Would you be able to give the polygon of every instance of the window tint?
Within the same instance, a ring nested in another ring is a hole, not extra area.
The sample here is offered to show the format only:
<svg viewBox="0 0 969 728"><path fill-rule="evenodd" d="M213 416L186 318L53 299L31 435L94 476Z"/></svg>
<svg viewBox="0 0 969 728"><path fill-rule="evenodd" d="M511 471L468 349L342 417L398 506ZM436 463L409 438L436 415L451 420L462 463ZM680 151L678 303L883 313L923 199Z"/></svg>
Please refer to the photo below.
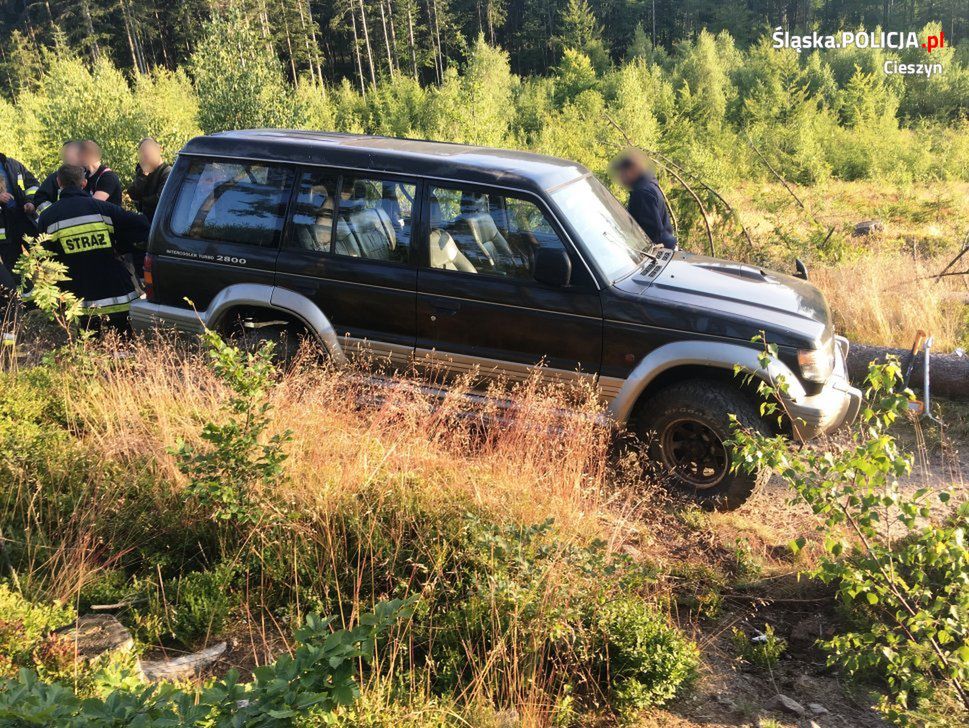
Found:
<svg viewBox="0 0 969 728"><path fill-rule="evenodd" d="M429 195L430 245L429 265L433 268L532 280L536 252L541 248L563 249L563 245L548 220L536 205L523 199L476 191L451 188L432 188Z"/></svg>
<svg viewBox="0 0 969 728"><path fill-rule="evenodd" d="M191 238L223 241L265 247L277 246L282 228L290 189L293 182L293 172L288 169L260 164L208 161L193 161L182 183L171 221L171 229L175 234Z"/></svg>
<svg viewBox="0 0 969 728"><path fill-rule="evenodd" d="M292 233L287 243L287 247L324 253L330 253L334 217L337 201L336 191L338 184L338 177L332 172L308 171L302 173L294 209Z"/></svg>
<svg viewBox="0 0 969 728"><path fill-rule="evenodd" d="M344 176L341 183L337 225L333 247L334 254L378 260L401 262L408 262L411 240L413 203L416 189L414 185L392 180L382 180Z"/></svg>

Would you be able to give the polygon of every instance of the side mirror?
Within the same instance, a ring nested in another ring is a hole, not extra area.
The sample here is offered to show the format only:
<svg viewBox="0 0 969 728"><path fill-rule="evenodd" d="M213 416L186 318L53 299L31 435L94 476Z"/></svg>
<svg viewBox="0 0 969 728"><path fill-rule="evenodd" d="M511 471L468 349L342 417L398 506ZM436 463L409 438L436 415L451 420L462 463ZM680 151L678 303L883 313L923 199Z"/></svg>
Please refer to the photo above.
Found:
<svg viewBox="0 0 969 728"><path fill-rule="evenodd" d="M571 262L569 257L563 249L541 248L536 253L533 276L535 280L548 285L558 287L564 287L569 284L571 276Z"/></svg>

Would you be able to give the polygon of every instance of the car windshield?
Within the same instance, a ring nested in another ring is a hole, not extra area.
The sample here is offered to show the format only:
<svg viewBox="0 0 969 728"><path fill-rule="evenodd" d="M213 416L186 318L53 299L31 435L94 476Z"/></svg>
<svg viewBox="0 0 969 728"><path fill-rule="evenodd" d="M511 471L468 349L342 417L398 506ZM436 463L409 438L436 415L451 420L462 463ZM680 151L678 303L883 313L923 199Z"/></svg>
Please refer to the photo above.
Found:
<svg viewBox="0 0 969 728"><path fill-rule="evenodd" d="M601 271L612 282L634 271L646 258L653 257L650 252L654 244L621 204L598 179L589 174L565 185L552 193L552 197L568 220Z"/></svg>

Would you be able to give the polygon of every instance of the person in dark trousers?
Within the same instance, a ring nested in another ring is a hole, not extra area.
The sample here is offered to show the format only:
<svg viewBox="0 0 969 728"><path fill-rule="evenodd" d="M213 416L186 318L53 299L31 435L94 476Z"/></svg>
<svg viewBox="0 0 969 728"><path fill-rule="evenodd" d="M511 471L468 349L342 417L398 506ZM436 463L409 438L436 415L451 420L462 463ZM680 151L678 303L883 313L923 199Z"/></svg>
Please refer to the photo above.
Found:
<svg viewBox="0 0 969 728"><path fill-rule="evenodd" d="M95 199L106 201L118 206L122 205L122 187L119 176L109 167L102 162L102 151L99 145L91 139L81 141L81 165L86 168L88 181L86 189Z"/></svg>
<svg viewBox="0 0 969 728"><path fill-rule="evenodd" d="M127 211L109 202L92 197L85 190L86 179L84 167L62 164L57 173L61 198L39 215L38 226L40 232L49 234L50 239L45 245L54 253L55 259L66 265L68 279L63 286L78 297L88 324L99 327L101 317L106 318L108 324L121 331L127 331L129 304L139 296L129 273L117 257L147 240L149 225L144 215Z"/></svg>
<svg viewBox="0 0 969 728"><path fill-rule="evenodd" d="M132 183L127 189L128 194L138 211L143 213L151 222L158 204L163 187L170 174L172 167L163 160L161 147L155 139L149 137L144 139L139 143L138 150L139 161L136 166L134 179Z"/></svg>
<svg viewBox="0 0 969 728"><path fill-rule="evenodd" d="M57 184L57 172L53 171L45 178L34 197L34 204L38 215L48 207L59 199L60 189ZM81 143L75 140L71 140L64 143L61 150L61 160L62 164L81 166Z"/></svg>
<svg viewBox="0 0 969 728"><path fill-rule="evenodd" d="M0 263L10 274L22 251L25 236L36 235L36 227L32 219L35 211L33 198L39 187L36 177L19 161L0 153ZM9 277L3 277L9 284Z"/></svg>
<svg viewBox="0 0 969 728"><path fill-rule="evenodd" d="M653 242L670 249L677 248L677 241L672 225L665 197L656 179L655 175L647 166L643 158L639 153L633 151L625 153L614 166L620 181L630 192L628 210L632 216Z"/></svg>

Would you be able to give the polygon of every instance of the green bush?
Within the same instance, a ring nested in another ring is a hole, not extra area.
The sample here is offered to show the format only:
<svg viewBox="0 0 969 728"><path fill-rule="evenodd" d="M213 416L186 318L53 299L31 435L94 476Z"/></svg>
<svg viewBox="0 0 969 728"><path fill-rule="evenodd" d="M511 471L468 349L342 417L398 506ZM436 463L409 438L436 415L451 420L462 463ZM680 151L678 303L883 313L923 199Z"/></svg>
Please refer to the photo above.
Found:
<svg viewBox="0 0 969 728"><path fill-rule="evenodd" d="M763 633L755 638L750 638L742 629L734 628L732 632L732 641L741 658L748 663L756 667L767 670L774 668L787 649L787 642L782 638L777 636L772 626L767 623Z"/></svg>
<svg viewBox="0 0 969 728"><path fill-rule="evenodd" d="M311 615L296 633L296 648L291 656L285 654L274 663L254 669L252 683L243 684L234 670L223 678L206 684L194 692L177 689L169 684L132 689L117 689L105 696L82 699L72 690L60 684L42 682L31 670L21 670L17 678L0 681L0 724L17 726L34 725L54 725L70 728L98 725L136 725L146 728L181 725L205 725L214 728L232 728L236 726L288 726L310 710L328 712L352 703L358 697L357 670L360 663L369 664L373 659L376 640L401 616L404 605L396 601L379 604L374 614L364 614L354 629L330 631L330 622Z"/></svg>
<svg viewBox="0 0 969 728"><path fill-rule="evenodd" d="M866 401L857 424L846 441L834 447L801 448L781 437L768 438L755 433L736 431L735 466L748 467L752 464L770 467L791 485L799 501L808 505L819 518L819 529L824 535L824 553L812 574L836 588L838 601L851 617L847 630L822 643L832 665L840 665L849 675L882 679L889 690L880 707L896 723L912 723L912 710L937 690L945 691L969 710L969 550L965 547L969 526L969 507L962 505L942 523L933 522L930 499L948 503L949 494L922 489L909 496L900 489L898 479L911 471L913 457L901 448L889 428L906 413L912 392L897 389L902 377L897 360L883 365L871 364L866 382ZM763 393L776 396L785 383L762 386Z"/></svg>
<svg viewBox="0 0 969 728"><path fill-rule="evenodd" d="M72 623L76 618L76 614L71 606L56 602L46 603L34 603L26 599L4 582L0 581L0 676L16 672L15 668L33 666L35 652L53 630Z"/></svg>
<svg viewBox="0 0 969 728"><path fill-rule="evenodd" d="M619 597L602 606L595 618L597 627L601 631L605 644L605 663L599 666L608 673L608 681L620 712L630 715L650 707L662 705L674 697L681 688L695 676L699 657L697 647L652 607L640 599Z"/></svg>
<svg viewBox="0 0 969 728"><path fill-rule="evenodd" d="M219 379L227 385L230 393L224 407L227 417L223 423L209 422L204 425L201 436L206 446L197 449L182 442L174 452L179 460L179 468L190 479L185 491L186 498L193 499L215 522L226 526L221 530L227 540L232 540L238 526L265 520L267 516L278 515L261 497L265 491L270 491L283 476L282 465L286 457L283 447L290 438L289 432L267 435L270 406L265 398L275 373L272 358L272 343L268 342L255 353L247 353L225 343L217 333L207 330L205 334L212 368Z"/></svg>
<svg viewBox="0 0 969 728"><path fill-rule="evenodd" d="M134 604L129 618L140 641L153 645L173 642L189 648L203 640L208 641L223 634L231 615L239 603L239 596L234 590L234 569L220 565L209 570L190 572L163 580L160 585L157 579L137 578L129 580L119 573L105 587L114 592L113 597L118 600L130 599ZM84 596L89 599L94 590L85 590Z"/></svg>

